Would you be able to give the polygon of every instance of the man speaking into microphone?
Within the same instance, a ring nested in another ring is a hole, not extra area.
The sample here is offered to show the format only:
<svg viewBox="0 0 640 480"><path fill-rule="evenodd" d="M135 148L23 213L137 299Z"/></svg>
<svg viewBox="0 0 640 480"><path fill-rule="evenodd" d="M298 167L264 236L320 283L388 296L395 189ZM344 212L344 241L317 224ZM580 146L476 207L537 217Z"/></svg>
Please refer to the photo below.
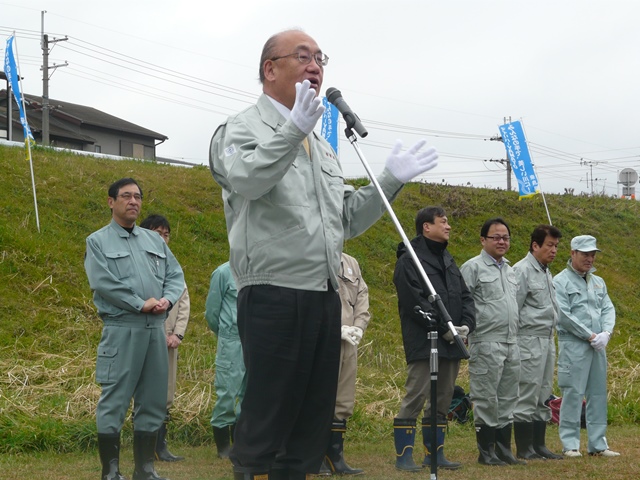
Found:
<svg viewBox="0 0 640 480"><path fill-rule="evenodd" d="M230 264L238 289L238 326L245 359L247 386L230 456L236 480L300 479L319 470L329 439L336 394L341 339L340 302L337 291L341 255L344 239L360 235L381 217L385 207L374 184L357 189L345 183L340 163L329 144L313 131L324 110L318 97L329 58L312 38L300 30L288 30L269 37L263 48L259 70L263 91L256 104L229 118L214 133L210 148L210 169L222 191L230 248ZM387 199L392 201L405 183L436 166L438 155L433 147L423 149L426 141L422 140L403 153L400 140L394 147L377 179Z"/></svg>

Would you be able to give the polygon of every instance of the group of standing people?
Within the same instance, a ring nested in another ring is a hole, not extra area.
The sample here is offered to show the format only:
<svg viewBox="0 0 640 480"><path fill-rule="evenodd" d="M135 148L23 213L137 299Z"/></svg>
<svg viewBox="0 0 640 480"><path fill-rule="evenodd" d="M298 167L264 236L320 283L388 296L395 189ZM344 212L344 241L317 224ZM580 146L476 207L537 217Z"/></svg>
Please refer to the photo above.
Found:
<svg viewBox="0 0 640 480"><path fill-rule="evenodd" d="M512 267L504 256L510 248L511 234L508 224L501 218L488 219L480 229L481 253L458 268L447 250L451 226L442 207L426 207L416 215L416 236L411 243L433 287L432 293L421 279L404 245L400 243L394 276L407 363L406 393L394 423L396 468L413 472L430 465L435 452L439 468L460 469L461 463L448 460L443 453L448 411L462 355L442 319L438 322L437 427L437 445L431 445L430 358L429 325L415 307L439 317L429 297L433 294L441 298L459 335L468 341L470 390L480 464L500 466L522 464L535 459L557 459L580 456L580 417L583 397L587 404L588 454L611 457L620 455L609 449L605 436L607 420L606 389L606 346L615 325L615 311L603 280L594 274L593 262L598 251L595 238L588 235L577 236L571 240L571 257L566 268L553 279L548 267L557 254L561 231L552 225L538 225L531 234L529 253ZM546 447L546 426L552 415L545 401L551 396L556 359L555 338L556 329L559 343L558 384L563 394L559 431L564 454L555 454ZM412 456L417 417L423 408L422 435L426 454L421 466L415 463ZM511 450L512 431L516 446L516 455Z"/></svg>
<svg viewBox="0 0 640 480"><path fill-rule="evenodd" d="M288 30L269 37L263 48L258 72L263 92L256 104L230 118L215 131L210 148L210 169L222 192L230 249L229 262L213 272L205 319L218 337L216 368L217 399L211 421L219 456L231 458L235 480L303 480L312 472L362 474L347 464L342 453L346 422L353 412L357 347L369 322L367 290L355 260L343 254L344 240L362 234L380 218L386 207L374 184L356 189L346 183L337 156L326 140L313 131L324 110L318 96L329 59L313 38L300 30ZM123 179L110 186L107 201L112 210L112 223L87 237L86 269L95 304L104 323L95 376L103 388L97 410L98 440L103 480L119 480L119 437L130 400L134 398L134 480L162 480L153 467L156 455L175 460L166 447L169 389L170 370L169 351L179 345L185 329L165 331L167 315L178 307L186 291L183 272L161 235L136 226L143 192L134 179ZM458 269L447 249L450 227L443 209L435 207L420 211L412 244L452 318L458 336L469 339L471 387L481 464L517 463L509 447L513 420L525 425L523 439L545 417L540 402L548 383L536 391L527 390L527 401L519 411L522 360L518 330L521 306L516 275L503 257L511 240L508 226L499 218L486 222L481 231L482 253ZM567 452L580 452L573 421L577 410L571 402L586 394L590 453L612 456L605 439L601 405L606 399L606 344L613 329L614 315L604 284L592 271L596 239L575 245L568 273L557 278L560 349L559 383L566 396L561 412L561 438ZM416 420L429 393L429 355L423 320L415 318L414 306L432 310L426 291L401 244L394 274L408 366L407 393L394 424L398 469L416 470L411 457ZM442 467L459 468L460 463L447 461L443 451L447 412L462 357L453 344L452 332L440 326L437 422L431 424L428 404L422 422L426 466L435 458ZM438 152L423 140L403 152L400 140L388 155L376 183L388 201L393 201L405 183L437 166ZM547 376L555 318L550 330L522 330L540 344L525 346L540 356ZM532 450L550 459L543 443ZM432 429L438 430L436 446L430 443ZM519 457L530 450L518 444Z"/></svg>

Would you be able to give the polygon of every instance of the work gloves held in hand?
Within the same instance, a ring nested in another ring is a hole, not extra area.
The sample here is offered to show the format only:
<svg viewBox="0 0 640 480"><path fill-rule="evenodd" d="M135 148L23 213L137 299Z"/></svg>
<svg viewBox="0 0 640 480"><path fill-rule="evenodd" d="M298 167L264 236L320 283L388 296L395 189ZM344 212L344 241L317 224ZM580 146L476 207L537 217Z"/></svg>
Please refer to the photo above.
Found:
<svg viewBox="0 0 640 480"><path fill-rule="evenodd" d="M455 328L457 332L459 337L464 341L466 340L469 333L469 327L465 326L455 326ZM452 344L454 343L454 338L452 332L449 330L442 336L443 340L447 341Z"/></svg>
<svg viewBox="0 0 640 480"><path fill-rule="evenodd" d="M357 346L360 342L363 336L363 329L357 326L353 326L343 325L341 332L341 338L346 341L352 345Z"/></svg>
<svg viewBox="0 0 640 480"><path fill-rule="evenodd" d="M610 338L610 333L606 331L596 334L595 338L591 341L590 345L597 351L603 351L606 347Z"/></svg>

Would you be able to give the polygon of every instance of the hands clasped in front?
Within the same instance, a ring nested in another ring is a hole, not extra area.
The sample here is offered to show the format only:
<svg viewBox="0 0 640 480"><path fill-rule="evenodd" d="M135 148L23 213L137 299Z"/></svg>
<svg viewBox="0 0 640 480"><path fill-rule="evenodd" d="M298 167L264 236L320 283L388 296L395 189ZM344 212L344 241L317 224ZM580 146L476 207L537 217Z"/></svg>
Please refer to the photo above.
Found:
<svg viewBox="0 0 640 480"><path fill-rule="evenodd" d="M454 327L456 330L460 338L465 342L469 333L469 327L464 325L462 326L456 326ZM442 338L452 344L454 343L454 338L452 333L449 329L445 334L443 334Z"/></svg>
<svg viewBox="0 0 640 480"><path fill-rule="evenodd" d="M341 339L346 341L352 345L357 346L360 342L363 336L363 331L361 327L344 325L343 324L341 332Z"/></svg>
<svg viewBox="0 0 640 480"><path fill-rule="evenodd" d="M590 342L590 345L597 351L603 351L606 347L610 338L610 334L606 331L597 334Z"/></svg>
<svg viewBox="0 0 640 480"><path fill-rule="evenodd" d="M146 300L141 310L142 313L160 314L166 312L170 307L171 303L164 297L159 300L152 297Z"/></svg>

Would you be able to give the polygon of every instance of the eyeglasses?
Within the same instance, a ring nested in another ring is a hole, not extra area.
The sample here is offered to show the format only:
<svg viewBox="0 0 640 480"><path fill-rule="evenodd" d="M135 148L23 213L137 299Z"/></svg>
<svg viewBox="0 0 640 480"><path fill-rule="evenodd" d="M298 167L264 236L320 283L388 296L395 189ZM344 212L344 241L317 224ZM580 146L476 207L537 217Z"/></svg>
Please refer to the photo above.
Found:
<svg viewBox="0 0 640 480"><path fill-rule="evenodd" d="M136 201L141 201L143 197L142 194L137 193L133 194L129 192L125 192L127 193L120 194L116 196L119 197L126 201L130 201L133 197Z"/></svg>
<svg viewBox="0 0 640 480"><path fill-rule="evenodd" d="M306 51L301 51L290 54L271 58L272 61L278 60L283 58L292 57L296 57L298 61L302 64L307 65L311 62L312 58L315 59L316 64L323 67L327 65L329 60L329 57L323 53L312 54Z"/></svg>
<svg viewBox="0 0 640 480"><path fill-rule="evenodd" d="M499 235L495 235L491 236L485 236L484 238L493 240L493 241L497 243L501 240L505 242L506 243L510 241L510 236L508 235L501 236Z"/></svg>

